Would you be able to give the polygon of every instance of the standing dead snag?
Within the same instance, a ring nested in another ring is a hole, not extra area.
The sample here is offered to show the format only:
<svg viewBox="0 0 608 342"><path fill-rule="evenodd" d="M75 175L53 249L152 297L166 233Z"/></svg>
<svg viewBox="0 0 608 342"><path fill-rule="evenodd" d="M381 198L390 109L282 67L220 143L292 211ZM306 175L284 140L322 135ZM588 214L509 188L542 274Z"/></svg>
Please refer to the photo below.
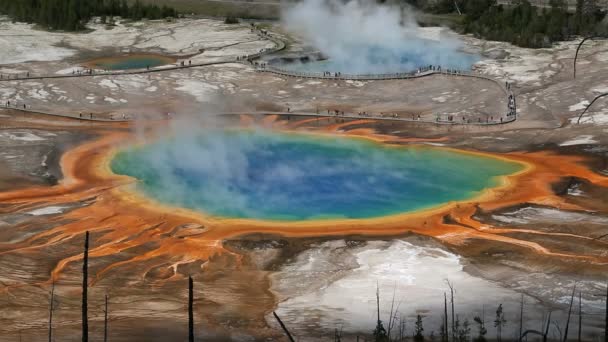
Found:
<svg viewBox="0 0 608 342"><path fill-rule="evenodd" d="M524 305L524 296L522 292L521 297L520 314L519 331L519 335L520 337L523 333L523 323Z"/></svg>
<svg viewBox="0 0 608 342"><path fill-rule="evenodd" d="M579 290L579 317L578 336L578 342L581 342L582 340L582 315L583 317L582 310L582 294Z"/></svg>
<svg viewBox="0 0 608 342"><path fill-rule="evenodd" d="M379 286L377 283L377 290L376 294L377 304L377 324L375 329L373 333L374 338L376 342L380 342L389 341L385 328L383 326L382 322L380 318L380 311L379 306L380 308L379 299Z"/></svg>
<svg viewBox="0 0 608 342"><path fill-rule="evenodd" d="M442 342L447 342L449 341L448 324L448 318L447 299L447 295L444 291L444 341Z"/></svg>
<svg viewBox="0 0 608 342"><path fill-rule="evenodd" d="M55 284L53 280L51 291L51 294L49 312L49 318L48 337L48 342L52 342L52 322L53 318L54 302L54 294Z"/></svg>
<svg viewBox="0 0 608 342"><path fill-rule="evenodd" d="M450 289L451 297L451 311L452 331L451 333L453 342L455 339L456 332L455 317L454 298L454 288L452 282L451 284L449 280L446 280L447 284Z"/></svg>
<svg viewBox="0 0 608 342"><path fill-rule="evenodd" d="M573 287L569 309L566 324L565 328L563 342L567 341L568 337L569 326L571 315L574 298L575 293L576 285Z"/></svg>
<svg viewBox="0 0 608 342"><path fill-rule="evenodd" d="M106 293L105 297L105 301L104 320L104 342L107 342L108 330L108 296Z"/></svg>
<svg viewBox="0 0 608 342"><path fill-rule="evenodd" d="M189 331L189 342L194 342L194 328L193 307L193 280L191 276L189 276L189 290L188 307L188 311L189 323L188 327Z"/></svg>
<svg viewBox="0 0 608 342"><path fill-rule="evenodd" d="M607 282L606 293L606 298L605 317L605 325L604 338L605 342L608 342L608 284Z"/></svg>
<svg viewBox="0 0 608 342"><path fill-rule="evenodd" d="M83 269L82 292L82 342L88 342L88 291L87 293L88 285L88 263L89 241L89 231L86 231L85 236L85 240L83 262Z"/></svg>

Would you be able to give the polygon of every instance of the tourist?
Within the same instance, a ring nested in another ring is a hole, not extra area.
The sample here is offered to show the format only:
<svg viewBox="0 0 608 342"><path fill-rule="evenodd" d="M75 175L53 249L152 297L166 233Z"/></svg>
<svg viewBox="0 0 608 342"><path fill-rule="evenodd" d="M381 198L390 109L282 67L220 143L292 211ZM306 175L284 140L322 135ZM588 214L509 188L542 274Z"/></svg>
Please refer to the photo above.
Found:
<svg viewBox="0 0 608 342"><path fill-rule="evenodd" d="M189 65L191 66L192 65L192 61L190 59L189 61Z"/></svg>

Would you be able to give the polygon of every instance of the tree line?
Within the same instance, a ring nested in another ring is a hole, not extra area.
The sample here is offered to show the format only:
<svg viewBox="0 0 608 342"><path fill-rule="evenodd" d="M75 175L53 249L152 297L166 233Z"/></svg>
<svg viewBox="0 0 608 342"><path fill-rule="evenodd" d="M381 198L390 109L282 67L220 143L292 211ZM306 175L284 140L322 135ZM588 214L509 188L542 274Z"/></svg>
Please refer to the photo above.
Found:
<svg viewBox="0 0 608 342"><path fill-rule="evenodd" d="M46 29L53 30L76 31L84 30L90 19L95 16L101 16L104 23L106 17L120 16L120 17L134 20L149 19L158 19L177 16L176 10L165 5L161 6L150 4L144 4L139 0L137 0L131 5L125 0L5 0L0 0L0 14L8 15L13 21L18 22L34 23Z"/></svg>
<svg viewBox="0 0 608 342"><path fill-rule="evenodd" d="M441 0L432 3L418 4L421 0L406 0L415 5L421 6L426 10L433 13L461 13L464 17L462 24L463 31L484 39L509 42L517 46L535 48L550 47L554 42L566 40L575 35L586 36L608 36L608 27L603 20L606 14L597 5L597 0L577 0L576 9L574 13L569 12L566 0L550 0L549 7L541 8L535 7L527 0L520 0L509 6L497 5L495 0Z"/></svg>

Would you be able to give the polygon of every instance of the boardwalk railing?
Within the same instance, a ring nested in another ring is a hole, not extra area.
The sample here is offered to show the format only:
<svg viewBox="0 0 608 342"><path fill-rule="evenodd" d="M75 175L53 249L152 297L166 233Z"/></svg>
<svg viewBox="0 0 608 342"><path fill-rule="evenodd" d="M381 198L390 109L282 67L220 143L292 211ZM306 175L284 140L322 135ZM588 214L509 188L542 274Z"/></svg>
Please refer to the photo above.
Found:
<svg viewBox="0 0 608 342"><path fill-rule="evenodd" d="M471 77L491 81L500 87L508 98L508 110L506 115L497 115L498 120L463 120L453 120L453 116L449 114L436 115L435 120L397 117L374 114L360 114L337 112L333 114L310 113L270 112L257 113L253 112L235 113L222 113L218 115L262 114L304 116L329 117L356 119L367 118L377 120L397 121L440 124L445 125L479 125L484 126L502 124L514 122L517 118L515 98L510 85L488 76L475 73L471 71L458 70L429 66L422 67L413 72L378 74L363 74L321 73L299 72L281 68L262 62L257 62L262 56L280 51L286 48L285 41L266 31L252 26L252 31L262 38L272 41L276 45L272 48L262 49L256 53L238 57L234 59L203 63L184 63L155 68L120 71L109 71L91 70L87 72L62 75L55 74L49 75L32 75L28 72L21 77L17 76L13 78L2 76L0 81L9 81L39 79L54 79L80 77L123 75L143 74L196 67L241 62L253 65L257 72L265 72L290 77L336 80L384 80L413 79L435 75L441 75L459 77ZM60 116L91 121L130 121L129 119L93 118L92 113L89 118L85 116L66 115L34 110L25 106L23 108L7 101L6 105L0 108L18 110L24 112Z"/></svg>
<svg viewBox="0 0 608 342"><path fill-rule="evenodd" d="M330 80L349 80L366 81L415 79L435 75L440 75L454 77L470 77L488 81L497 85L504 93L507 98L507 109L506 114L497 114L497 120L486 119L485 122L467 120L461 122L453 120L453 116L448 114L438 115L435 120L430 122L441 124L460 124L487 125L511 123L517 120L517 114L515 98L510 84L491 77L470 71L440 68L442 67L424 67L412 72L381 74L345 74L333 72L300 72L262 63L263 64L255 64L257 72L265 72L287 77ZM399 121L404 121L425 122L417 119L403 119Z"/></svg>
<svg viewBox="0 0 608 342"><path fill-rule="evenodd" d="M384 115L370 114L358 114L352 113L336 114L332 112L328 114L323 113L305 112L273 112L265 111L263 112L250 111L246 112L231 112L211 113L210 116L229 116L252 115L274 115L286 117L310 117L344 119L352 119L356 120L365 119L381 121L398 122L407 122L428 124L449 125L462 125L489 126L503 124L515 121L515 116L507 120L497 121L468 122L451 121L444 118L437 118L436 120L420 119L405 117L397 117ZM95 116L59 113L55 113L47 111L35 110L30 108L24 109L20 107L6 107L2 106L0 110L12 110L32 114L39 114L80 120L85 121L112 122L127 122L136 120L130 115L126 118L110 118Z"/></svg>

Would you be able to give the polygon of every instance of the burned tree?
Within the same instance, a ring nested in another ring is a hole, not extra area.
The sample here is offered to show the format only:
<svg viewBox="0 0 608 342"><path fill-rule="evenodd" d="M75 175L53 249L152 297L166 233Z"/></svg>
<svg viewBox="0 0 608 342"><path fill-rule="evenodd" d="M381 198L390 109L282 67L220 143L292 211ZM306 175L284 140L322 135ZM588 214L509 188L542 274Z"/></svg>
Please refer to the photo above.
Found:
<svg viewBox="0 0 608 342"><path fill-rule="evenodd" d="M189 342L194 342L194 331L193 298L193 280L191 276L189 276L189 287L188 308L188 320Z"/></svg>
<svg viewBox="0 0 608 342"><path fill-rule="evenodd" d="M524 307L524 296L522 292L521 296L520 313L519 331L519 335L520 337L523 333L523 325Z"/></svg>
<svg viewBox="0 0 608 342"><path fill-rule="evenodd" d="M48 338L48 342L52 342L52 323L53 319L54 303L54 296L55 284L53 280L50 296L49 316Z"/></svg>
<svg viewBox="0 0 608 342"><path fill-rule="evenodd" d="M578 342L581 342L582 340L582 316L583 318L582 309L582 294L583 293L579 292L579 316L578 335Z"/></svg>
<svg viewBox="0 0 608 342"><path fill-rule="evenodd" d="M443 333L443 337L442 341L444 342L448 342L449 341L448 324L448 318L447 299L447 295L444 291L444 319L443 326L444 328Z"/></svg>
<svg viewBox="0 0 608 342"><path fill-rule="evenodd" d="M380 318L380 314L379 293L379 285L377 285L376 297L377 301L377 324L375 329L373 333L374 339L374 341L378 342L382 342L389 341L386 330L385 329Z"/></svg>
<svg viewBox="0 0 608 342"><path fill-rule="evenodd" d="M605 342L608 342L608 284L607 282L606 293L606 298L605 317L605 325L604 338Z"/></svg>
<svg viewBox="0 0 608 342"><path fill-rule="evenodd" d="M108 330L108 296L106 293L105 297L105 301L104 318L104 342L107 342Z"/></svg>
<svg viewBox="0 0 608 342"><path fill-rule="evenodd" d="M82 292L82 342L87 342L88 340L88 284L88 263L89 241L89 231L86 231L85 236L85 240L83 260L83 269Z"/></svg>
<svg viewBox="0 0 608 342"><path fill-rule="evenodd" d="M563 340L564 342L567 341L570 321L572 310L572 309L574 298L576 286L576 284L573 288L568 312L566 324L564 332L564 336Z"/></svg>
<svg viewBox="0 0 608 342"><path fill-rule="evenodd" d="M452 320L451 332L452 340L456 339L455 338L456 332L455 320L454 295L454 287L452 283L448 280L446 280L447 284L450 289L451 299L451 322Z"/></svg>

